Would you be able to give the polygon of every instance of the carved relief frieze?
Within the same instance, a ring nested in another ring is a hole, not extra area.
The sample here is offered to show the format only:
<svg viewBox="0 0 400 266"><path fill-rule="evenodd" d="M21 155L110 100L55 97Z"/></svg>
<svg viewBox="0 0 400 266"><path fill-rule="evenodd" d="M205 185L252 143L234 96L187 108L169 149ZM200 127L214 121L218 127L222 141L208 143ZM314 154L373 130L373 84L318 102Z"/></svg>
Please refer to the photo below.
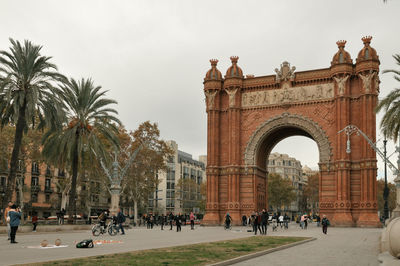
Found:
<svg viewBox="0 0 400 266"><path fill-rule="evenodd" d="M242 94L242 108L263 107L261 106L278 105L288 103L297 103L309 101L321 100L325 100L329 99L334 98L333 83L326 83L328 84L323 84L307 86L295 87L284 86L283 89L268 90L264 91L246 92Z"/></svg>

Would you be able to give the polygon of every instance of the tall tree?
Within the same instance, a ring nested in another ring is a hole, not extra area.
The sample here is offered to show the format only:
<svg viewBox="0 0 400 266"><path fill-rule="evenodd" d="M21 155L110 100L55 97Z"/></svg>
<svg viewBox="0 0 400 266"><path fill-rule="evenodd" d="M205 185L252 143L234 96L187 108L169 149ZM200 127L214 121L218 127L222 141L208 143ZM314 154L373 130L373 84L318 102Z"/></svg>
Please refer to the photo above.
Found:
<svg viewBox="0 0 400 266"><path fill-rule="evenodd" d="M382 109L385 113L380 124L381 129L385 133L387 137L397 141L400 129L400 88L395 88L383 99L379 103L376 109L378 113ZM394 79L400 82L400 70L390 69L388 70L384 70L383 73L394 73ZM395 60L397 65L400 65L400 53L393 56Z"/></svg>
<svg viewBox="0 0 400 266"><path fill-rule="evenodd" d="M128 171L126 176L123 181L123 194L128 200L132 200L134 202L135 222L137 222L137 217L138 203L144 203L155 190L157 185L157 172L161 170L167 170L166 162L166 158L172 154L171 150L166 143L166 142L160 139L160 132L157 124L147 121L139 125L138 129L131 133L130 133L132 144L129 146L133 153L139 146L143 145L134 162Z"/></svg>
<svg viewBox="0 0 400 266"><path fill-rule="evenodd" d="M289 179L282 178L279 174L272 173L268 175L268 199L269 205L275 209L279 209L283 207L291 204L296 198L296 194Z"/></svg>
<svg viewBox="0 0 400 266"><path fill-rule="evenodd" d="M116 147L119 145L117 136L119 120L116 116L117 111L109 106L117 103L116 101L104 97L107 91L102 91L100 86L95 87L91 79L84 79L77 81L71 78L69 82L59 88L59 93L67 109L67 113L68 125L62 129L56 128L52 128L45 133L43 139L43 155L56 165L67 166L71 171L71 186L69 196L69 203L68 207L69 221L72 222L72 217L76 210L76 191L78 172L82 157L85 151L93 151L99 156L106 159L106 149L99 137L100 136L105 138Z"/></svg>
<svg viewBox="0 0 400 266"><path fill-rule="evenodd" d="M15 132L13 148L11 156L9 173L6 192L6 198L10 200L15 187L15 181L19 156L23 134L31 127L43 128L45 126L51 128L56 128L61 126L63 114L62 104L57 104L58 100L54 92L55 84L65 82L65 77L57 72L57 66L50 62L51 57L41 56L40 52L43 47L34 44L27 40L22 44L18 41L10 40L11 44L10 51L0 51L0 122L2 127L9 124L15 124ZM39 124L35 126L35 118L39 117Z"/></svg>
<svg viewBox="0 0 400 266"><path fill-rule="evenodd" d="M379 179L378 181L377 179L377 193L378 209L381 215L384 213L384 204L383 193L385 185L385 183L383 179ZM389 212L392 212L393 210L396 206L396 188L395 184L391 183L388 183L389 192L388 201Z"/></svg>
<svg viewBox="0 0 400 266"><path fill-rule="evenodd" d="M315 174L310 176L309 175L307 185L304 186L303 193L303 197L306 204L311 207L311 211L316 214L319 200L319 174Z"/></svg>

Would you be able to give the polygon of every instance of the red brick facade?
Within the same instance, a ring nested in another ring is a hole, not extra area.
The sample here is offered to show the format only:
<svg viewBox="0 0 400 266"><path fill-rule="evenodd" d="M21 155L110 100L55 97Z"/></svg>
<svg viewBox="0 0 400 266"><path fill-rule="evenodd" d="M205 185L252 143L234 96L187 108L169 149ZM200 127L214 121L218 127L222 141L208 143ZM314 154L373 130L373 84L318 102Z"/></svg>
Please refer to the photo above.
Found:
<svg viewBox="0 0 400 266"><path fill-rule="evenodd" d="M274 146L285 138L296 135L306 136L316 141L319 151L320 184L319 193L321 214L326 214L334 225L351 226L378 226L376 180L377 161L375 152L363 138L355 134L351 136L351 153L346 153L347 136L337 132L350 124L355 125L375 141L376 129L376 119L374 110L379 92L379 59L374 48L370 47L371 37L363 37L364 45L354 65L349 53L344 50L345 41L337 41L339 49L333 58L330 68L298 72L285 61L274 75L255 77L251 75L243 76L243 72L237 64L239 57L231 57L232 64L223 79L221 72L216 67L219 60L210 60L212 67L207 73L204 82L208 121L207 203L204 224L220 224L228 211L236 224L240 222L240 217L244 214L248 215L255 210L267 208L268 204L266 169L267 159Z"/></svg>

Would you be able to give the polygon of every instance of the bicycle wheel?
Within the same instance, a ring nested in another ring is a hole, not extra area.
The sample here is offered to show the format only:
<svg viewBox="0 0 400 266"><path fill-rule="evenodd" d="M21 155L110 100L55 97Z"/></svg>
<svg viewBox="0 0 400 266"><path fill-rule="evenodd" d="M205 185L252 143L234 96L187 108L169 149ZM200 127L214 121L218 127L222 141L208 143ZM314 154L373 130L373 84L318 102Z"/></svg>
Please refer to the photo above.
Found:
<svg viewBox="0 0 400 266"><path fill-rule="evenodd" d="M93 236L99 236L101 233L101 229L100 225L95 225L94 227L93 225L92 232Z"/></svg>
<svg viewBox="0 0 400 266"><path fill-rule="evenodd" d="M118 231L117 227L114 225L113 225L109 227L108 230L109 235L113 236L117 235Z"/></svg>

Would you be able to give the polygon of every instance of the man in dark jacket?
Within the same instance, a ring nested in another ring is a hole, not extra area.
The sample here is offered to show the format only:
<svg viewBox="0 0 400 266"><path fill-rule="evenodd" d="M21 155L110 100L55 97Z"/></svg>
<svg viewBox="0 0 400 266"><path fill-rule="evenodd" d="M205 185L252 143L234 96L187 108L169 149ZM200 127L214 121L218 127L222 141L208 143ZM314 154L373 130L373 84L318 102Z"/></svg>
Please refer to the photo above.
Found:
<svg viewBox="0 0 400 266"><path fill-rule="evenodd" d="M265 209L263 209L261 217L262 229L262 234L266 235L267 233L267 225L269 216Z"/></svg>
<svg viewBox="0 0 400 266"><path fill-rule="evenodd" d="M173 226L174 216L172 212L170 212L169 216L170 230L174 229L173 228Z"/></svg>
<svg viewBox="0 0 400 266"><path fill-rule="evenodd" d="M175 221L177 229L177 232L180 232L181 230L181 225L182 217L180 213L179 214L175 216Z"/></svg>
<svg viewBox="0 0 400 266"><path fill-rule="evenodd" d="M323 218L321 222L322 226L322 230L324 234L327 234L327 229L330 224L329 220L327 219L326 215L323 215Z"/></svg>
<svg viewBox="0 0 400 266"><path fill-rule="evenodd" d="M255 234L256 235L257 235L257 231L259 226L258 221L258 214L256 210L253 214L254 218L253 226L253 230Z"/></svg>
<svg viewBox="0 0 400 266"><path fill-rule="evenodd" d="M9 218L9 222L11 229L10 235L11 241L12 244L16 244L15 238L18 227L20 223L21 217L20 209L14 204L15 205L12 205L10 210L8 211L7 215Z"/></svg>
<svg viewBox="0 0 400 266"><path fill-rule="evenodd" d="M122 212L121 208L119 208L119 212L118 212L116 220L119 226L118 229L118 233L120 229L122 231L121 235L124 235L125 234L123 226L123 222L124 223L126 219L123 213Z"/></svg>

